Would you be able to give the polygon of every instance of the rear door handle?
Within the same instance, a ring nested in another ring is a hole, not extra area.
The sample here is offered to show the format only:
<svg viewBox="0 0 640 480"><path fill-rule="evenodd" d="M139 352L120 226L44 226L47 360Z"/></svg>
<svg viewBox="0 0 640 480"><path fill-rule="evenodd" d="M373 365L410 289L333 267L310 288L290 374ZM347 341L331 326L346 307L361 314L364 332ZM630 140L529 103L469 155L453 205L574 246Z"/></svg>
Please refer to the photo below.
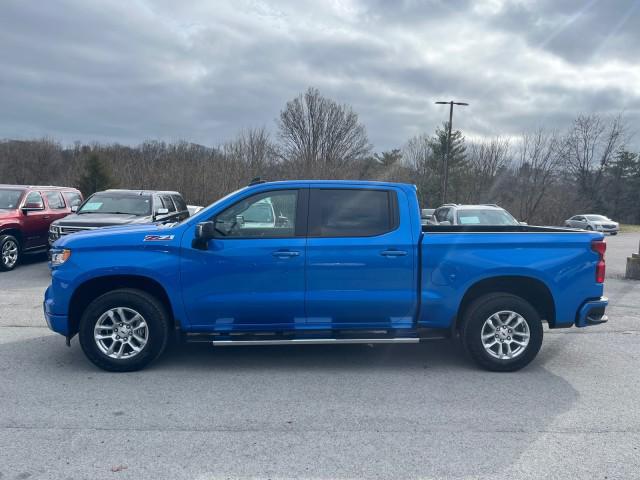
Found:
<svg viewBox="0 0 640 480"><path fill-rule="evenodd" d="M405 256L409 253L406 251L394 249L388 249L390 250L385 250L381 252L380 251L380 255L390 257L394 257Z"/></svg>
<svg viewBox="0 0 640 480"><path fill-rule="evenodd" d="M283 250L280 250L272 252L273 257L283 258L296 257L300 255L300 252L298 251Z"/></svg>

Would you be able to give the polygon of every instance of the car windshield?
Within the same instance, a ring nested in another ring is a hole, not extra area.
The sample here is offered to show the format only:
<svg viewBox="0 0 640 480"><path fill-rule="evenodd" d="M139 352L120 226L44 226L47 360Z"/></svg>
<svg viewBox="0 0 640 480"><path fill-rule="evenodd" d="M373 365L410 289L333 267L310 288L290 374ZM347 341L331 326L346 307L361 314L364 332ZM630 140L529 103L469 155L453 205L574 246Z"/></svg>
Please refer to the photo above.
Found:
<svg viewBox="0 0 640 480"><path fill-rule="evenodd" d="M462 225L518 225L517 220L504 210L488 209L467 209L463 210L459 210L457 214L458 216L458 223Z"/></svg>
<svg viewBox="0 0 640 480"><path fill-rule="evenodd" d="M0 209L6 209L10 210L17 209L20 198L22 194L22 190L8 189L0 189Z"/></svg>
<svg viewBox="0 0 640 480"><path fill-rule="evenodd" d="M146 216L151 214L151 197L147 195L143 196L135 195L109 194L104 193L94 195L87 200L81 207L77 213L80 214L123 214L141 216Z"/></svg>
<svg viewBox="0 0 640 480"><path fill-rule="evenodd" d="M600 215L586 215L585 217L590 221L610 221L608 218Z"/></svg>

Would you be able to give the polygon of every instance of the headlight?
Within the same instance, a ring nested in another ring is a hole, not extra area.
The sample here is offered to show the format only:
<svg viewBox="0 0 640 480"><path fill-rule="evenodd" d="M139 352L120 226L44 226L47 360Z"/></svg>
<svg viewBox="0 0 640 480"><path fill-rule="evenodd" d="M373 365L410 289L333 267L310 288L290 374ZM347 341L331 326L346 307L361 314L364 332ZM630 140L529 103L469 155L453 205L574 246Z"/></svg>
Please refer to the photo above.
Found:
<svg viewBox="0 0 640 480"><path fill-rule="evenodd" d="M58 266L63 264L70 258L71 254L71 250L67 249L64 249L60 251L53 252L51 256L51 262L52 266Z"/></svg>

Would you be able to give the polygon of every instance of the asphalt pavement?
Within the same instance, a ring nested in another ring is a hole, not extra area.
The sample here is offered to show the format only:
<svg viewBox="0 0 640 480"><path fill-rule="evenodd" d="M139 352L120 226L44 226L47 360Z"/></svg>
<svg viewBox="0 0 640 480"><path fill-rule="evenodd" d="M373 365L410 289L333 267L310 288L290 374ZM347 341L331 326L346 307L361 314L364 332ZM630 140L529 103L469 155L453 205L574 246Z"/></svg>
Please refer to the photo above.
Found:
<svg viewBox="0 0 640 480"><path fill-rule="evenodd" d="M36 256L13 272L0 274L0 479L149 479L304 478L315 479L378 478L535 479L542 478L637 479L640 472L640 281L622 280L626 256L638 249L640 233L608 237L606 294L610 297L609 324L587 329L546 330L543 348L534 363L517 373L501 374L481 371L466 359L457 344L439 340L418 345L254 347L214 348L204 344L175 347L145 371L126 374L106 373L92 366L83 356L76 339L68 349L62 337L47 331L41 311L42 294L49 280L45 259Z"/></svg>

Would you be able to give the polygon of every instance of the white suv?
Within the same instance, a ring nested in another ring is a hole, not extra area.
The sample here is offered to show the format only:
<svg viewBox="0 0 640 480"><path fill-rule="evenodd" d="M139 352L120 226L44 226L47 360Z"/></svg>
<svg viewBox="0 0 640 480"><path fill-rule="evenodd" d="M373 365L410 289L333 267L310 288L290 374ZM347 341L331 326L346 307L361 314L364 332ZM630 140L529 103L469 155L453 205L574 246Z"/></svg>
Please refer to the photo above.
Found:
<svg viewBox="0 0 640 480"><path fill-rule="evenodd" d="M433 215L438 225L521 225L511 214L504 209L494 204L484 205L472 205L446 204L436 209Z"/></svg>

